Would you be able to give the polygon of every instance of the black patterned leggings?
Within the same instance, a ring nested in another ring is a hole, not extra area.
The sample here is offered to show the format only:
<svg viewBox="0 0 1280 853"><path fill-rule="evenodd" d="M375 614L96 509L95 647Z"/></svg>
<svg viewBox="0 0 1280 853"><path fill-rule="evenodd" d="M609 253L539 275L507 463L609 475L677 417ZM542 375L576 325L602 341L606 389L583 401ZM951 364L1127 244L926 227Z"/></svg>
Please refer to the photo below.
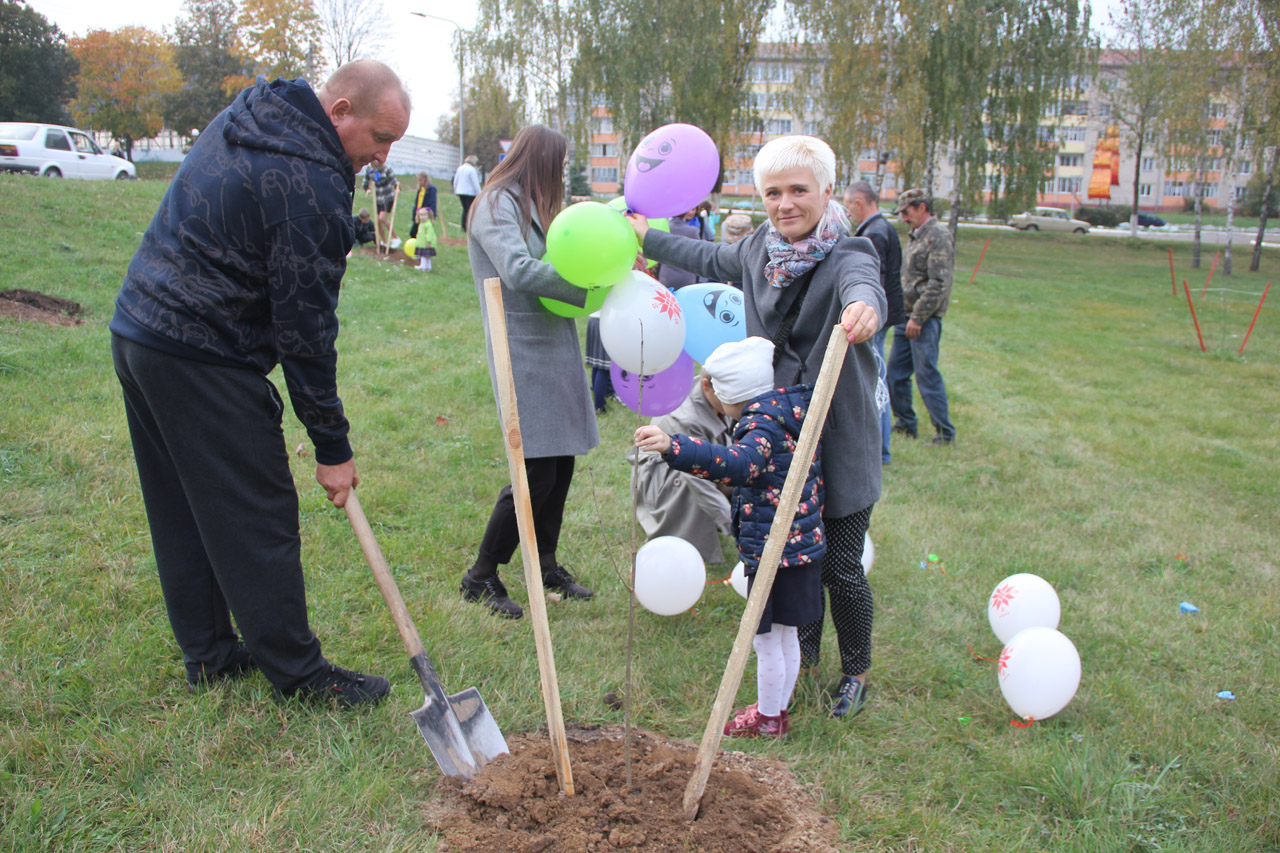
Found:
<svg viewBox="0 0 1280 853"><path fill-rule="evenodd" d="M857 675L871 669L871 640L874 611L873 596L862 567L864 540L874 505L850 515L837 519L823 518L828 546L821 573L824 600L829 596L833 624L836 629L843 675ZM819 662L824 620L819 620L799 628L802 667L814 666Z"/></svg>

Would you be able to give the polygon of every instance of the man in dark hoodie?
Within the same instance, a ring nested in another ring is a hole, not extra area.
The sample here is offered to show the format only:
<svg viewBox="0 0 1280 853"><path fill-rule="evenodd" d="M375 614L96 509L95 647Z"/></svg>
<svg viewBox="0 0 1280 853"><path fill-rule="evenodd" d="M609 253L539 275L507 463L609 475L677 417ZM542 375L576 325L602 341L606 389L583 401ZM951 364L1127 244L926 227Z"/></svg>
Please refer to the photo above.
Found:
<svg viewBox="0 0 1280 853"><path fill-rule="evenodd" d="M337 299L354 233L351 214L355 172L384 159L408 126L410 100L394 71L373 60L343 65L316 91L303 80L260 82L241 93L202 133L174 177L127 271L111 323L113 360L120 382L164 599L191 689L261 669L280 695L330 701L346 707L376 702L389 692L388 680L330 665L309 626L300 553L298 502L282 428L283 402L267 374L280 363L293 408L315 447L316 479L337 508L359 481L336 382Z"/></svg>

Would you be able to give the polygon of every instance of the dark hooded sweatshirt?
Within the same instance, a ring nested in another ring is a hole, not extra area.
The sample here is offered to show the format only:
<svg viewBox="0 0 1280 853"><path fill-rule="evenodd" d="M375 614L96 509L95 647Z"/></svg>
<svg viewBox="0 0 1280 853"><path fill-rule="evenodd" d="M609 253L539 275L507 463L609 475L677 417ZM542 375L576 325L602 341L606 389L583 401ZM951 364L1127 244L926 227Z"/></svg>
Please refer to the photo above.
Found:
<svg viewBox="0 0 1280 853"><path fill-rule="evenodd" d="M346 258L355 238L351 214L354 185L353 169L335 129L309 85L303 80L260 81L240 94L201 134L173 179L128 268L110 327L112 332L141 345L179 357L267 373L281 363L294 411L309 433L319 464L339 464L352 458L348 424L336 387L337 301Z"/></svg>

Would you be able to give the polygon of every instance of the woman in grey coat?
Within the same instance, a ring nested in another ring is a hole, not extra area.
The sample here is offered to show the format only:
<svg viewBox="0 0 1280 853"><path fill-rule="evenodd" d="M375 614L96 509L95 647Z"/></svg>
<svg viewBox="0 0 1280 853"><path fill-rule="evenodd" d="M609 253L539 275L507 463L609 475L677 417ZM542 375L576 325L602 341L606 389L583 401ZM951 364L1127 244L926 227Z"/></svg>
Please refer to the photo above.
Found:
<svg viewBox="0 0 1280 853"><path fill-rule="evenodd" d="M485 278L500 277L534 524L544 585L571 598L593 597L555 558L565 503L573 476L575 456L585 454L600 443L574 320L555 315L544 308L538 297L547 297L582 307L588 292L563 280L550 265L539 260L545 252L545 227L559 211L563 200L561 176L567 148L563 135L541 125L521 128L502 162L496 167L472 209L468 237L470 261L483 315L491 378L498 401L492 344L483 290ZM501 490L486 528L475 563L462 577L461 590L468 600L480 602L507 618L519 618L523 611L509 596L498 575L498 566L509 562L520 542L512 491L510 484Z"/></svg>
<svg viewBox="0 0 1280 853"><path fill-rule="evenodd" d="M832 199L835 157L828 144L807 135L774 138L761 149L754 163L755 179L770 219L748 237L731 245L681 239L649 227L643 217L630 217L646 257L693 271L712 280L743 282L747 335L771 338L775 343L775 383L780 387L816 381L831 330L838 323L845 327L850 344L823 433L822 465L826 494L823 516L828 548L821 574L839 639L842 675L832 712L840 718L859 712L867 696L873 602L861 565L864 537L881 485L880 418L875 399L878 371L870 340L887 318L886 297L879 277L879 259L870 240L851 236L845 211ZM822 621L801 628L802 657L806 665L817 665Z"/></svg>

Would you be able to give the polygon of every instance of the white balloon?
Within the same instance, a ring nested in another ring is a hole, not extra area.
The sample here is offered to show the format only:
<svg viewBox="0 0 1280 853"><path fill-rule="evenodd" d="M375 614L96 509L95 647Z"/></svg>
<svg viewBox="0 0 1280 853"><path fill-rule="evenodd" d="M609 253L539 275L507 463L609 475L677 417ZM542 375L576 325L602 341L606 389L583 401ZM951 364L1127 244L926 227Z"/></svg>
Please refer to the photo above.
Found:
<svg viewBox="0 0 1280 853"><path fill-rule="evenodd" d="M620 282L612 287L600 310L600 330L601 340L611 359L624 369L635 374L654 375L673 365L684 348L686 328L685 318L674 293L652 277L633 270Z"/></svg>
<svg viewBox="0 0 1280 853"><path fill-rule="evenodd" d="M748 581L745 575L744 566L743 562L739 561L735 566L727 583L744 599L748 597Z"/></svg>
<svg viewBox="0 0 1280 853"><path fill-rule="evenodd" d="M864 548L862 558L862 565L864 572L864 577L869 575L870 570L873 564L875 553L875 549L868 532L864 534Z"/></svg>
<svg viewBox="0 0 1280 853"><path fill-rule="evenodd" d="M1007 577L998 584L991 593L988 604L988 618L992 629L1002 643L1008 643L1018 632L1031 627L1043 627L1053 629L1058 628L1061 612L1059 599L1053 587L1039 576L1028 573L1019 573Z"/></svg>
<svg viewBox="0 0 1280 853"><path fill-rule="evenodd" d="M637 552L635 574L635 594L641 605L659 615L671 616L685 612L695 605L701 596L706 584L705 565L696 547L687 541L675 536L660 536L644 544Z"/></svg>
<svg viewBox="0 0 1280 853"><path fill-rule="evenodd" d="M997 668L999 686L1004 697L1014 712L1024 719L1045 720L1065 708L1077 691L1081 677L1081 663L1078 652L1071 640L1056 630L1045 627L1029 627L1015 635L1002 651Z"/></svg>

